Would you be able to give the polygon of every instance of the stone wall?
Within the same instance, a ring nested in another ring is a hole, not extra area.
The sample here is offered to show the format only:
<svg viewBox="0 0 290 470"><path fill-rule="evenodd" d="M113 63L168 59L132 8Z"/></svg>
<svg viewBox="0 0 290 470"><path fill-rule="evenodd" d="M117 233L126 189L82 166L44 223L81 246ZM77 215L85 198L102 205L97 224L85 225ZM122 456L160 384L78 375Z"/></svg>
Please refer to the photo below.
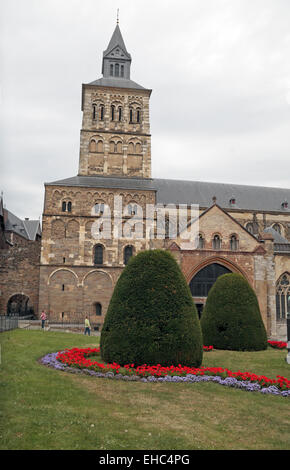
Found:
<svg viewBox="0 0 290 470"><path fill-rule="evenodd" d="M9 249L0 250L0 315L7 314L7 305L10 298L16 294L23 294L29 298L29 307L32 307L36 315L38 311L39 281L40 249L41 247L41 241L30 241L12 232L9 237L13 244Z"/></svg>

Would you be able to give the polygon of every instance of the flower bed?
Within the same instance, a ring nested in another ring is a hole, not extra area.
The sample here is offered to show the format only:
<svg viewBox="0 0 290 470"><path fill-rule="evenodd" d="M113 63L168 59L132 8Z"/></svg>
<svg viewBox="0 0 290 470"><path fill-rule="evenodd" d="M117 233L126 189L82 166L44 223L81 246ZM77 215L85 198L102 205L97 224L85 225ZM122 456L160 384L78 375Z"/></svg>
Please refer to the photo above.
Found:
<svg viewBox="0 0 290 470"><path fill-rule="evenodd" d="M274 379L246 372L238 371L234 372L222 367L204 367L196 368L186 367L181 365L177 366L163 367L159 364L152 366L146 364L135 367L133 363L121 367L118 363L106 364L90 359L90 356L97 356L100 352L100 348L86 348L84 349L74 348L72 349L67 349L61 352L46 355L41 361L44 364L60 370L65 370L76 373L85 373L92 376L122 380L148 382L186 382L190 383L203 382L214 382L222 385L250 391L260 391L261 393L279 395L285 397L290 397L290 381L284 377L278 376Z"/></svg>
<svg viewBox="0 0 290 470"><path fill-rule="evenodd" d="M282 341L272 341L268 340L268 343L271 347L279 349L286 349L287 347L287 343Z"/></svg>

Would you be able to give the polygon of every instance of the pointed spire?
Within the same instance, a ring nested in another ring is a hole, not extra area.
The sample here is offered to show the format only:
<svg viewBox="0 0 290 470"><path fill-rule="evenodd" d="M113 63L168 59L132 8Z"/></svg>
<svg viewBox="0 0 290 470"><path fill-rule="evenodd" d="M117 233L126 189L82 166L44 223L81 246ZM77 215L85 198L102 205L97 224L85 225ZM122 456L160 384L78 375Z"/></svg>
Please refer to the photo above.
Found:
<svg viewBox="0 0 290 470"><path fill-rule="evenodd" d="M107 48L103 53L102 69L102 73L104 77L116 77L121 78L130 79L130 74L131 56L128 52L125 45L120 29L119 24L119 9L117 15L117 23L114 31Z"/></svg>

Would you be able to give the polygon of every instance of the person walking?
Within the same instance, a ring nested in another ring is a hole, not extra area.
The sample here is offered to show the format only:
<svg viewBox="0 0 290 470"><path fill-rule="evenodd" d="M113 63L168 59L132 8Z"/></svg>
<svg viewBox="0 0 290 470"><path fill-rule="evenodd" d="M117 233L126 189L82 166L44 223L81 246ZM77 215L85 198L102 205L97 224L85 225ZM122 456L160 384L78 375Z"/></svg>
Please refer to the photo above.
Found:
<svg viewBox="0 0 290 470"><path fill-rule="evenodd" d="M45 314L44 310L42 310L41 317L40 316L42 324L42 328L43 330L45 326L45 322L47 318L46 312Z"/></svg>
<svg viewBox="0 0 290 470"><path fill-rule="evenodd" d="M87 332L90 337L90 332L91 328L89 320L87 316L86 315L85 322L85 331L84 333L86 336Z"/></svg>

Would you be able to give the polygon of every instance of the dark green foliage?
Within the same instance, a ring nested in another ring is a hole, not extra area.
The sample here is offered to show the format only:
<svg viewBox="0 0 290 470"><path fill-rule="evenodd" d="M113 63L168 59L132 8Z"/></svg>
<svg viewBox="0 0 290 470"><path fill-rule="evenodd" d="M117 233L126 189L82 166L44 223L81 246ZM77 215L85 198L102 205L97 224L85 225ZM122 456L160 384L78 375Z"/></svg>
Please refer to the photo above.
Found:
<svg viewBox="0 0 290 470"><path fill-rule="evenodd" d="M200 366L203 354L201 329L196 308L193 302L189 288L181 271L173 256L168 252L161 250L143 251L131 259L119 278L112 296L101 333L100 345L102 359L107 362L116 362L122 365L133 363L137 365L147 364L152 365L160 364L166 366L182 364L183 365Z"/></svg>
<svg viewBox="0 0 290 470"><path fill-rule="evenodd" d="M241 274L232 273L220 276L210 290L204 310L202 314L201 324L204 342L205 345L212 345L217 349L244 351L255 351L267 349L267 334L261 316L258 301L255 292Z"/></svg>

